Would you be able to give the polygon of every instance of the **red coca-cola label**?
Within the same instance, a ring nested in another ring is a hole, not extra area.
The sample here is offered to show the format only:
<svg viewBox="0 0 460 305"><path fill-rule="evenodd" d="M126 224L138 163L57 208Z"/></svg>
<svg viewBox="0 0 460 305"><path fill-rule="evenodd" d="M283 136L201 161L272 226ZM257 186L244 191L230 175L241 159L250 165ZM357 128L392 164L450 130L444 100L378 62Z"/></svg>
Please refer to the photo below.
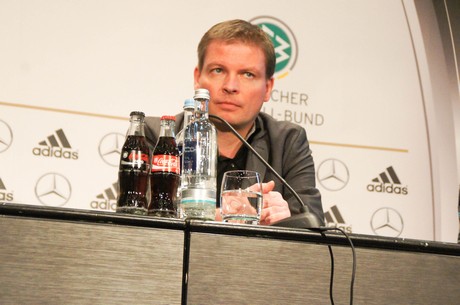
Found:
<svg viewBox="0 0 460 305"><path fill-rule="evenodd" d="M139 151L132 151L128 157L128 160L133 161L137 161L141 160L145 162L148 162L149 156L146 154L142 153Z"/></svg>
<svg viewBox="0 0 460 305"><path fill-rule="evenodd" d="M154 155L152 159L152 164L151 171L154 172L170 172L178 174L180 173L179 157L174 155Z"/></svg>

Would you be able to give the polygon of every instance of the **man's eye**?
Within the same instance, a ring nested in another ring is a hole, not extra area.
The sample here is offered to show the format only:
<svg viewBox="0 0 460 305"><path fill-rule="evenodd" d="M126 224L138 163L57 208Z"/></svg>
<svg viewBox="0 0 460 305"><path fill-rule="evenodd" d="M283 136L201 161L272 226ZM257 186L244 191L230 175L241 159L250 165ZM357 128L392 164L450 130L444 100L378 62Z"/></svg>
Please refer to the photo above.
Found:
<svg viewBox="0 0 460 305"><path fill-rule="evenodd" d="M222 69L220 68L214 68L213 71L215 73L219 73L217 74L222 73Z"/></svg>
<svg viewBox="0 0 460 305"><path fill-rule="evenodd" d="M248 78L253 78L254 76L254 74L250 72L246 72L245 71L244 76Z"/></svg>

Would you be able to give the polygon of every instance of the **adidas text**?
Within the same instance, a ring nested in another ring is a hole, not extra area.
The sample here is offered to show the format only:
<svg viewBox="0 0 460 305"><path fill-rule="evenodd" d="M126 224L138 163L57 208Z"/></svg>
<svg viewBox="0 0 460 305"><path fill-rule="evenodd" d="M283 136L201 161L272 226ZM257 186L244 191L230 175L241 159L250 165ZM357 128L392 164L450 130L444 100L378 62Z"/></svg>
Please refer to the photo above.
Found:
<svg viewBox="0 0 460 305"><path fill-rule="evenodd" d="M92 209L103 210L110 210L115 211L116 209L116 201L108 200L104 200L100 201L91 201L90 206Z"/></svg>
<svg viewBox="0 0 460 305"><path fill-rule="evenodd" d="M367 185L367 190L370 192L383 193L387 193L392 194L392 193L400 195L406 195L408 194L408 190L407 186L403 187L399 186L395 186L392 184L387 184L381 183L379 184L371 184Z"/></svg>
<svg viewBox="0 0 460 305"><path fill-rule="evenodd" d="M332 228L337 228L341 229L347 233L353 233L352 230L352 226L350 225L345 224L331 223L327 223L327 227Z"/></svg>
<svg viewBox="0 0 460 305"><path fill-rule="evenodd" d="M64 150L61 148L56 148L48 147L44 148L37 147L33 148L33 154L37 156L52 157L58 158L69 159L77 160L78 158L78 152L74 151Z"/></svg>
<svg viewBox="0 0 460 305"><path fill-rule="evenodd" d="M4 192L0 192L0 201L13 201L13 194L11 193Z"/></svg>

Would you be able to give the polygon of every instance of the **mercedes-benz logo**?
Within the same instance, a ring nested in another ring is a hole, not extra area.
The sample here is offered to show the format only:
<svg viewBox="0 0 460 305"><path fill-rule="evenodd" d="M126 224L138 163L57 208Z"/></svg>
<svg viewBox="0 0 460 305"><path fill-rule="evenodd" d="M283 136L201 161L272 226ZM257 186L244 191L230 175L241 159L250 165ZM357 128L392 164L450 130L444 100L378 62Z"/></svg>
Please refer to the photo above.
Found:
<svg viewBox="0 0 460 305"><path fill-rule="evenodd" d="M99 153L104 162L111 166L115 167L119 167L120 157L121 151L125 140L125 136L120 133L114 133L110 133L104 136L101 140L99 144Z"/></svg>
<svg viewBox="0 0 460 305"><path fill-rule="evenodd" d="M384 207L379 209L374 212L371 218L371 228L375 234L381 236L396 237L400 236L403 230L404 226L403 219L399 212L392 208Z"/></svg>
<svg viewBox="0 0 460 305"><path fill-rule="evenodd" d="M348 182L350 177L348 169L346 165L341 160L331 158L323 161L319 166L317 172L317 179L321 185L321 186L330 191L338 191L342 189L346 186Z"/></svg>
<svg viewBox="0 0 460 305"><path fill-rule="evenodd" d="M64 206L68 202L71 196L71 185L68 179L62 175L57 173L47 173L39 178L36 184L35 188L35 192L36 196L41 203L46 206L55 206L53 207Z"/></svg>
<svg viewBox="0 0 460 305"><path fill-rule="evenodd" d="M5 151L10 147L13 140L13 136L12 131L9 125L5 122L1 120L0 121L0 153L1 153Z"/></svg>

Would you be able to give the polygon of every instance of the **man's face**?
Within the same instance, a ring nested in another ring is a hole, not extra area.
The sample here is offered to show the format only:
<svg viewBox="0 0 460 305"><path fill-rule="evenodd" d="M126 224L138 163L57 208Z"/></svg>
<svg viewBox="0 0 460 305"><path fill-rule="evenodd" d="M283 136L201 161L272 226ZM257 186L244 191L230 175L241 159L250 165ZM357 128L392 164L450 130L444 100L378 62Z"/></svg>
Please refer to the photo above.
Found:
<svg viewBox="0 0 460 305"><path fill-rule="evenodd" d="M202 72L196 68L194 73L195 83L195 89L200 88L209 89L211 97L209 107L209 113L219 116L226 120L235 128L247 132L252 125L264 102L269 101L271 90L273 86L273 78L267 80L265 74L266 70L264 52L258 47L238 42L226 43L219 41L214 41L208 46L203 64Z"/></svg>

